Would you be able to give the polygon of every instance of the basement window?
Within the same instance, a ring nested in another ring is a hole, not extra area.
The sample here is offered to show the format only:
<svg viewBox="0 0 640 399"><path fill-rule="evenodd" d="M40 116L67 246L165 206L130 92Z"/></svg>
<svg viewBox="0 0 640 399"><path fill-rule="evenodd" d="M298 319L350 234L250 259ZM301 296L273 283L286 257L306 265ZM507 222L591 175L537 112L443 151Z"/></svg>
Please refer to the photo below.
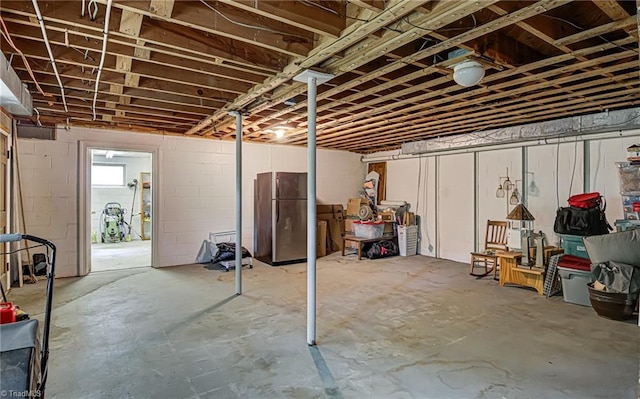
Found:
<svg viewBox="0 0 640 399"><path fill-rule="evenodd" d="M91 184L99 186L125 186L125 164L93 164L91 172Z"/></svg>

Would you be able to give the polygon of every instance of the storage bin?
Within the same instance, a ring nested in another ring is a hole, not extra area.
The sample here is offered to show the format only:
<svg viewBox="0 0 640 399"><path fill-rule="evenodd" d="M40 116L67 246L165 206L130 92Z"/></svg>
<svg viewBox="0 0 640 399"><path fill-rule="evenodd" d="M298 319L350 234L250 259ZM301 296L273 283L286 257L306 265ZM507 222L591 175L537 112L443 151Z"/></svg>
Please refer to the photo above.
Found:
<svg viewBox="0 0 640 399"><path fill-rule="evenodd" d="M383 234L385 222L383 221L375 222L371 222L353 221L354 231L355 237L367 238L371 239L376 238L382 238Z"/></svg>
<svg viewBox="0 0 640 399"><path fill-rule="evenodd" d="M589 292L587 284L594 282L593 274L589 271L584 271L558 266L558 270L560 274L562 282L563 296L565 302L591 307L591 303L589 297Z"/></svg>
<svg viewBox="0 0 640 399"><path fill-rule="evenodd" d="M640 193L640 163L624 162L615 162L618 168L620 184L620 192L624 194L625 193Z"/></svg>
<svg viewBox="0 0 640 399"><path fill-rule="evenodd" d="M560 234L561 241L561 245L565 252L563 253L588 259L589 257L584 244L582 236Z"/></svg>
<svg viewBox="0 0 640 399"><path fill-rule="evenodd" d="M635 221L640 220L640 212L630 212L624 211L624 218L628 220L633 220Z"/></svg>
<svg viewBox="0 0 640 399"><path fill-rule="evenodd" d="M621 232L633 229L637 229L640 228L640 220L635 220L619 219L615 221L615 228L616 232Z"/></svg>
<svg viewBox="0 0 640 399"><path fill-rule="evenodd" d="M417 247L418 225L413 225L411 226L398 226L398 240L399 252L400 256L412 256L417 254Z"/></svg>
<svg viewBox="0 0 640 399"><path fill-rule="evenodd" d="M640 203L640 194L637 195L633 194L622 194L622 203L624 211L633 211L633 207L635 203Z"/></svg>

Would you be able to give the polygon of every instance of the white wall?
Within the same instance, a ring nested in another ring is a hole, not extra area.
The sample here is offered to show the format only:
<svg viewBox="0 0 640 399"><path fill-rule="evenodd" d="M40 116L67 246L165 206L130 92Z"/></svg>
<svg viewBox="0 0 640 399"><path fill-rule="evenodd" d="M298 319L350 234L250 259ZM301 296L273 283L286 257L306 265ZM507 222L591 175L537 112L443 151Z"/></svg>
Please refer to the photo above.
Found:
<svg viewBox="0 0 640 399"><path fill-rule="evenodd" d="M125 165L125 186L105 186L93 185L91 199L91 231L96 233L98 240L100 239L100 217L107 202L118 202L125 211L125 220L128 224L131 219L132 230L131 240L139 240L141 231L140 217L141 209L141 183L139 183L136 190L127 186L127 183L132 182L134 178L140 181L140 172L151 172L152 168L151 163L151 154L144 156L130 156L125 153L120 153L111 158L107 158L103 155L93 155L93 163L106 164L114 164ZM133 218L130 217L133 212Z"/></svg>
<svg viewBox="0 0 640 399"><path fill-rule="evenodd" d="M209 232L235 229L235 142L78 128L68 130L58 129L58 141L20 140L19 147L28 233L51 239L58 247L57 275L61 277L77 275L78 265L78 160L79 142L85 141L106 146L110 144L152 147L159 149L159 187L161 195L154 221L159 227L158 240L159 261L156 267L192 263L203 240L207 238ZM243 244L252 251L253 239L253 180L257 172L274 171L306 171L306 148L253 144L244 144L243 149ZM317 157L318 169L317 190L319 202L346 205L347 198L356 197L367 167L360 162L360 155L341 151L318 150Z"/></svg>
<svg viewBox="0 0 640 399"><path fill-rule="evenodd" d="M534 196L526 190L524 202L536 219L534 226L536 231L543 231L549 244L557 245L559 241L552 228L558 206L567 206L567 198L573 194L596 191L604 195L608 203L606 214L610 224L623 217L617 168L614 162L625 160L627 147L640 141L640 131L633 131L622 137L616 132L611 132L608 137L589 140L585 143L582 139L560 143L502 149L487 147L479 149L469 149L468 153L458 154L423 155L419 158L387 160L387 198L409 201L421 220L419 253L468 263L469 253L483 244L486 219L506 220L506 215L514 206L508 206L508 198L498 199L495 195L500 176L505 176L508 168L511 181L526 179L525 184L530 185L532 178L539 192ZM524 161L528 173L523 175L522 167ZM522 182L518 182L518 189L522 193ZM380 153L385 156L392 154Z"/></svg>
<svg viewBox="0 0 640 399"><path fill-rule="evenodd" d="M457 154L444 157L438 157L437 161L438 169L437 210L438 231L437 240L438 256L447 259L465 261L469 256L468 248L473 247L474 237L474 205L474 198L473 194L474 188L474 154Z"/></svg>

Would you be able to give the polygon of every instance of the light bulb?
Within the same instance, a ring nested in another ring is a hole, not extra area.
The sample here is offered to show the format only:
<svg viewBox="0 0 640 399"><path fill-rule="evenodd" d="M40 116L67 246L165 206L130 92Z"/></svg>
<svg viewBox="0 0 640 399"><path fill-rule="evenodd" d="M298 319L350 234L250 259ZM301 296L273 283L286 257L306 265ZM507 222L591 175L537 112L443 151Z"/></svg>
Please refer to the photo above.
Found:
<svg viewBox="0 0 640 399"><path fill-rule="evenodd" d="M505 194L505 192L502 186L503 185L499 185L498 189L496 191L496 197L499 198L504 198Z"/></svg>
<svg viewBox="0 0 640 399"><path fill-rule="evenodd" d="M518 196L517 191L518 190L514 191L510 197L509 202L512 205L517 205L519 201L519 197Z"/></svg>
<svg viewBox="0 0 640 399"><path fill-rule="evenodd" d="M508 191L510 191L513 187L513 185L511 181L507 178L504 183L504 189Z"/></svg>
<svg viewBox="0 0 640 399"><path fill-rule="evenodd" d="M539 190L537 186L533 180L528 187L529 193L531 196L536 197L539 195Z"/></svg>
<svg viewBox="0 0 640 399"><path fill-rule="evenodd" d="M285 130L283 129L276 129L275 131L275 135L277 139L284 137L285 133Z"/></svg>

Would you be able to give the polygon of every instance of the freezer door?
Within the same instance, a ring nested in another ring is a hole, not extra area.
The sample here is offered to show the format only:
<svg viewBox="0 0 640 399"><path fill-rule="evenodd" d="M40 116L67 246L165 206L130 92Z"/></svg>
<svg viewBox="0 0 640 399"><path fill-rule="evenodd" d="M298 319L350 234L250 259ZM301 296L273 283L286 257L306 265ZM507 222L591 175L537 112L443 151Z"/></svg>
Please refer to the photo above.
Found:
<svg viewBox="0 0 640 399"><path fill-rule="evenodd" d="M275 172L274 192L275 196L274 199L307 199L307 174L303 173Z"/></svg>
<svg viewBox="0 0 640 399"><path fill-rule="evenodd" d="M307 200L274 200L273 202L273 258L273 262L283 262L304 259L306 259L307 239Z"/></svg>
<svg viewBox="0 0 640 399"><path fill-rule="evenodd" d="M254 203L254 256L263 261L269 261L271 256L272 246L272 195L271 186L272 180L271 173L257 174L257 179L255 180Z"/></svg>

